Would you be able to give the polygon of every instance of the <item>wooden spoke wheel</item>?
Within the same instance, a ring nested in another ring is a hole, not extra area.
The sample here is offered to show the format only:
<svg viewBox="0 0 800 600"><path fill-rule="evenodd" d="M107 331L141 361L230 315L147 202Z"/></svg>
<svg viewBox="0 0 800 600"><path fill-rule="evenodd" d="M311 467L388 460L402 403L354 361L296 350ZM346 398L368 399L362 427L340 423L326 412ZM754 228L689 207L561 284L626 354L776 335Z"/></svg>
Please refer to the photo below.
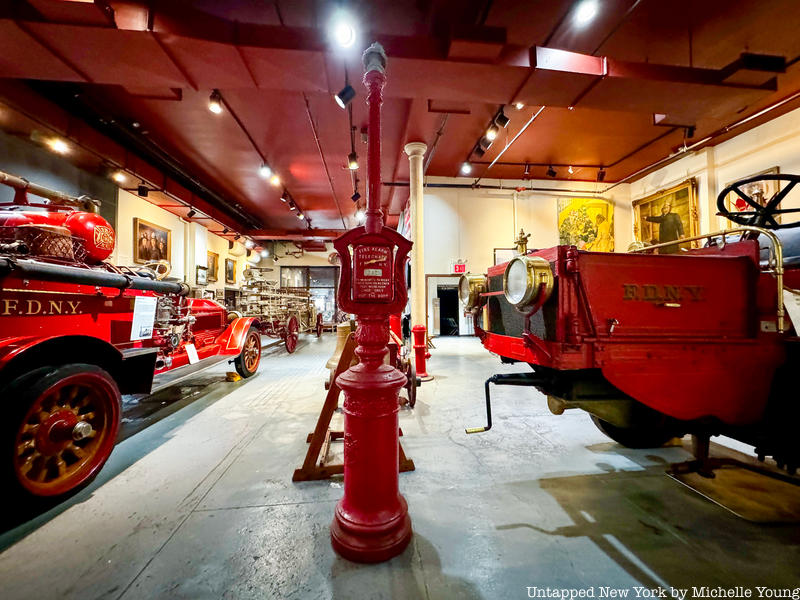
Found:
<svg viewBox="0 0 800 600"><path fill-rule="evenodd" d="M323 318L322 313L318 313L316 316L316 324L315 331L317 338L321 337L321 336L323 332Z"/></svg>
<svg viewBox="0 0 800 600"><path fill-rule="evenodd" d="M234 363L236 370L244 379L252 376L257 372L261 357L261 336L259 330L255 327L251 327L246 335L240 355L234 359Z"/></svg>
<svg viewBox="0 0 800 600"><path fill-rule="evenodd" d="M95 365L83 364L72 364L54 368L37 369L13 381L4 392L5 397L15 404L15 416L9 425L13 428L12 483L29 496L50 497L66 494L91 481L101 469L113 450L120 422L121 400L117 385L107 372Z"/></svg>
<svg viewBox="0 0 800 600"><path fill-rule="evenodd" d="M296 350L299 334L299 324L296 315L292 315L287 318L285 326L285 336L284 340L287 352L292 353Z"/></svg>
<svg viewBox="0 0 800 600"><path fill-rule="evenodd" d="M408 397L408 404L411 409L416 405L416 396L418 383L413 357L411 357L404 366L403 371L407 378L405 386Z"/></svg>

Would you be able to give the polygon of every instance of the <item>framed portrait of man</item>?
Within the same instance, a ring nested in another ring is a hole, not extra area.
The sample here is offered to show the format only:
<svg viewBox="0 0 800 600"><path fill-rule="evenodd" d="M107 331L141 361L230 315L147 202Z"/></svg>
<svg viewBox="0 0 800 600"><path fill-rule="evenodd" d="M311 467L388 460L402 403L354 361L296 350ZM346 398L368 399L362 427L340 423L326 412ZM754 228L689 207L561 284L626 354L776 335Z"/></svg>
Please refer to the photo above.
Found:
<svg viewBox="0 0 800 600"><path fill-rule="evenodd" d="M741 186L740 190L762 206L765 206L774 195L780 191L780 180L763 181L755 182ZM734 192L730 192L725 199L726 208L731 212L753 211L753 208L747 202ZM726 183L723 189L731 185L737 181L761 175L774 174L776 175L780 173L779 167L776 166L769 169L743 177L737 178L736 180ZM731 221L724 219L726 227L737 227ZM782 216L778 214L774 218L780 225Z"/></svg>
<svg viewBox="0 0 800 600"><path fill-rule="evenodd" d="M207 278L208 282L216 282L218 278L219 255L215 252L207 251Z"/></svg>
<svg viewBox="0 0 800 600"><path fill-rule="evenodd" d="M162 260L170 262L171 258L171 234L170 230L148 222L138 218L133 218L134 234L134 262L139 263L147 263Z"/></svg>
<svg viewBox="0 0 800 600"><path fill-rule="evenodd" d="M225 282L231 284L235 283L236 279L236 264L235 260L230 258L225 258Z"/></svg>
<svg viewBox="0 0 800 600"><path fill-rule="evenodd" d="M634 216L634 234L635 240L651 245L667 243L699 235L699 217L697 203L697 180L693 178L680 184L633 202ZM659 254L676 254L681 250L696 246L696 243L674 244L657 250Z"/></svg>

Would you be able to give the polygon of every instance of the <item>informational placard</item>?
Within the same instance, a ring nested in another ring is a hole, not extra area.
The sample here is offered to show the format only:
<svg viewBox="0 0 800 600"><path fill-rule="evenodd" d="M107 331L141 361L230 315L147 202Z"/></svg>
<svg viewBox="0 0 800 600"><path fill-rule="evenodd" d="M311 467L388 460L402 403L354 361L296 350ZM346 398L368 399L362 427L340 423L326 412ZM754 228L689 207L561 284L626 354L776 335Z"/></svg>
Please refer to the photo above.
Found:
<svg viewBox="0 0 800 600"><path fill-rule="evenodd" d="M197 351L196 347L192 343L184 345L188 358L190 364L197 364L200 360Z"/></svg>
<svg viewBox="0 0 800 600"><path fill-rule="evenodd" d="M354 265L353 282L353 299L357 301L390 302L393 298L393 254L391 246L377 245L364 245L354 247L353 258Z"/></svg>
<svg viewBox="0 0 800 600"><path fill-rule="evenodd" d="M157 302L157 298L148 296L137 296L134 301L134 305L131 330L131 341L147 339L152 338Z"/></svg>
<svg viewBox="0 0 800 600"><path fill-rule="evenodd" d="M784 289L783 295L785 308L788 313L792 323L794 326L796 331L800 333L800 295L786 289Z"/></svg>

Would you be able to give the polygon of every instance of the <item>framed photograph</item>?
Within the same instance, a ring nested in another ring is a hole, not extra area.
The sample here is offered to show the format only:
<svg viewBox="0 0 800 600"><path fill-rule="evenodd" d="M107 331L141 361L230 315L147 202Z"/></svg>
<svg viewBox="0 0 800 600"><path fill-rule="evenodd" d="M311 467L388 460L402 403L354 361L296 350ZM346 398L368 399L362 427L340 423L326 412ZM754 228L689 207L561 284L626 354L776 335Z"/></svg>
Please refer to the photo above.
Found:
<svg viewBox="0 0 800 600"><path fill-rule="evenodd" d="M494 265L502 264L508 262L513 259L516 255L516 248L494 248L493 251L494 261Z"/></svg>
<svg viewBox="0 0 800 600"><path fill-rule="evenodd" d="M614 205L607 200L599 198L566 198L557 199L557 205L559 240L559 245L575 245L578 249L602 252L613 252L615 248L614 243Z"/></svg>
<svg viewBox="0 0 800 600"><path fill-rule="evenodd" d="M218 274L219 256L216 252L207 251L207 280L210 282L216 282L218 279Z"/></svg>
<svg viewBox="0 0 800 600"><path fill-rule="evenodd" d="M634 216L634 234L635 240L652 245L695 236L699 234L699 218L697 202L696 179L692 178L678 185L633 202ZM672 245L658 250L658 254L672 254L679 253L681 248L688 250L690 243Z"/></svg>
<svg viewBox="0 0 800 600"><path fill-rule="evenodd" d="M777 193L780 191L780 181L775 180L773 181L763 181L751 183L741 187L742 192L763 206ZM726 208L731 212L750 211L754 209L744 200L735 193L731 192L726 196L725 200ZM769 169L743 177L725 184L725 188L740 180L762 175L771 174L780 174L779 166L776 166ZM774 219L780 224L782 215L777 214ZM734 227L737 225L726 219L728 227Z"/></svg>
<svg viewBox="0 0 800 600"><path fill-rule="evenodd" d="M134 261L137 263L145 263L163 260L170 262L171 256L171 234L170 230L148 222L138 218L133 218L134 234Z"/></svg>
<svg viewBox="0 0 800 600"><path fill-rule="evenodd" d="M207 279L208 269L206 266L196 265L196 285L207 285L208 281Z"/></svg>
<svg viewBox="0 0 800 600"><path fill-rule="evenodd" d="M230 258L225 258L225 282L231 284L235 283L236 279L236 264L235 260Z"/></svg>

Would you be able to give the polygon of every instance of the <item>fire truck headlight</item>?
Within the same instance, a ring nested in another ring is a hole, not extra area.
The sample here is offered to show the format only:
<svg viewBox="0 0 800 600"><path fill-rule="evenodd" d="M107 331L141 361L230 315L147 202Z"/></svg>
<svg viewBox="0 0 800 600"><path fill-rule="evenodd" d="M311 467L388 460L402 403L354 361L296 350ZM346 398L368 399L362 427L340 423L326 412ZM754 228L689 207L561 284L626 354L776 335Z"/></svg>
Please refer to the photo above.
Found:
<svg viewBox="0 0 800 600"><path fill-rule="evenodd" d="M471 310L479 305L480 301L480 294L486 291L486 279L483 275L465 274L459 280L459 297L467 309Z"/></svg>
<svg viewBox="0 0 800 600"><path fill-rule="evenodd" d="M522 309L535 302L540 305L546 301L552 292L554 284L554 277L549 262L540 257L519 256L509 262L504 273L504 293L508 302L518 308Z"/></svg>

